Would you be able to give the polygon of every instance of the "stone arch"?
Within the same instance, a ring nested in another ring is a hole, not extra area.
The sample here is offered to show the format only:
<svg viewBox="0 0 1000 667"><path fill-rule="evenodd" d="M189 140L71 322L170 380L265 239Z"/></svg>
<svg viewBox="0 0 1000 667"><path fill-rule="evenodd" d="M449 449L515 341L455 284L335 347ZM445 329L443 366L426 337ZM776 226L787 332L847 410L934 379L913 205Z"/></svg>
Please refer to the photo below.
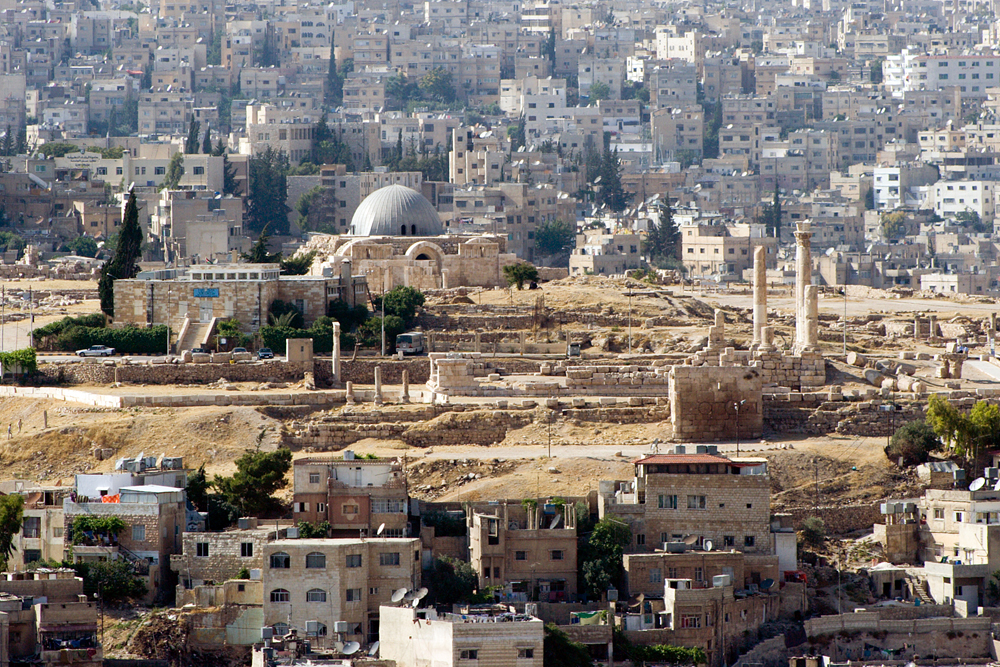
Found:
<svg viewBox="0 0 1000 667"><path fill-rule="evenodd" d="M434 260L438 272L442 268L444 253L439 245L426 241L420 241L410 246L404 255L409 259L418 260Z"/></svg>

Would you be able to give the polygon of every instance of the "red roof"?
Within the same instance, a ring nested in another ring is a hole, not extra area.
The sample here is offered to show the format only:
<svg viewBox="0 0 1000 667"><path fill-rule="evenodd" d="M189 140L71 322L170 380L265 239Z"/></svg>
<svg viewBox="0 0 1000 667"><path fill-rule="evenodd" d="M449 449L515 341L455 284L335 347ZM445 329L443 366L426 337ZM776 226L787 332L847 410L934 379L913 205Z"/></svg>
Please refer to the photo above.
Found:
<svg viewBox="0 0 1000 667"><path fill-rule="evenodd" d="M638 459L632 463L637 464L733 464L730 460L726 458L714 455L706 454L657 454Z"/></svg>

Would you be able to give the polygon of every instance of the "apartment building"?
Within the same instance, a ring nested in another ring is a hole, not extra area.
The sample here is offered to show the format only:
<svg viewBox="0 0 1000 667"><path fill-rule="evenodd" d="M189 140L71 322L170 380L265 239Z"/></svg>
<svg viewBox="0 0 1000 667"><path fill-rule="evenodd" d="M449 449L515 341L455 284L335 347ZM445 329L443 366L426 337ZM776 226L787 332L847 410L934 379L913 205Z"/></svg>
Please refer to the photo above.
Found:
<svg viewBox="0 0 1000 667"><path fill-rule="evenodd" d="M601 481L598 497L599 515L629 524L635 539L630 552L646 553L674 541L704 547L707 539L722 550L734 549L746 553L775 554L770 525L770 483L766 462L761 459L730 459L711 453L674 453L651 455L634 461L636 474L633 481Z"/></svg>
<svg viewBox="0 0 1000 667"><path fill-rule="evenodd" d="M544 648L544 624L542 620L526 614L512 613L505 607L469 609L467 613L455 614L451 613L439 614L433 609L417 609L407 606L383 606L380 611L379 639L380 643L380 657L395 661L396 667L420 667L428 663L442 667L458 667L469 664L492 665L516 665L520 667L542 667Z"/></svg>
<svg viewBox="0 0 1000 667"><path fill-rule="evenodd" d="M281 636L293 629L310 638L320 646L332 646L335 632L340 641L372 642L378 639L380 627L379 608L389 603L392 593L400 588L417 589L421 582L420 540L416 538L381 538L368 539L285 539L268 543L264 549L264 569L262 575L264 594L264 623Z"/></svg>
<svg viewBox="0 0 1000 667"><path fill-rule="evenodd" d="M587 230L577 236L576 245L570 257L569 270L570 275L622 275L631 270L640 268L643 262L640 239L637 234L607 234L600 230Z"/></svg>
<svg viewBox="0 0 1000 667"><path fill-rule="evenodd" d="M23 570L27 565L41 561L62 561L64 553L64 538L65 522L63 514L63 501L70 493L70 489L57 487L43 487L21 481L4 482L0 487L5 494L17 493L24 497L23 517L21 529L13 538L14 549L7 561L7 567L12 570Z"/></svg>
<svg viewBox="0 0 1000 667"><path fill-rule="evenodd" d="M382 169L371 172L348 173L343 165L327 165L320 168L320 183L328 192L332 207L322 213L322 218L342 233L346 233L357 208L368 195L382 187L397 184L419 191L423 188L423 172L389 172Z"/></svg>
<svg viewBox="0 0 1000 667"><path fill-rule="evenodd" d="M474 127L459 127L452 131L451 149L449 153L449 162L450 182L457 186L472 185L492 185L502 179L504 167L507 162L507 156L501 135L495 130L488 130L480 126Z"/></svg>
<svg viewBox="0 0 1000 667"><path fill-rule="evenodd" d="M761 228L745 224L709 224L697 223L681 225L681 245L682 261L690 276L704 277L725 276L742 276L744 270L752 265L754 251L757 246L766 246L768 255L776 257L777 247L777 238L764 236Z"/></svg>
<svg viewBox="0 0 1000 667"><path fill-rule="evenodd" d="M681 157L689 156L693 159L699 159L703 153L704 125L704 110L696 104L682 107L658 109L652 113L651 119L652 137L654 148L654 158L658 161L680 161Z"/></svg>
<svg viewBox="0 0 1000 667"><path fill-rule="evenodd" d="M293 517L295 521L306 521L317 524L327 521L331 527L331 535L337 537L375 536L380 525L384 527L381 534L385 537L402 538L409 535L409 502L402 464L398 460L357 458L348 450L342 457L312 457L295 460L293 467Z"/></svg>
<svg viewBox="0 0 1000 667"><path fill-rule="evenodd" d="M655 109L683 107L697 103L698 72L693 64L679 60L670 60L648 69L648 87L650 91L650 106Z"/></svg>
<svg viewBox="0 0 1000 667"><path fill-rule="evenodd" d="M478 575L480 587L502 586L504 599L512 601L542 600L552 602L572 601L576 595L577 569L577 541L575 504L555 504L544 500L526 502L521 506L502 505L472 513L469 519L469 560Z"/></svg>

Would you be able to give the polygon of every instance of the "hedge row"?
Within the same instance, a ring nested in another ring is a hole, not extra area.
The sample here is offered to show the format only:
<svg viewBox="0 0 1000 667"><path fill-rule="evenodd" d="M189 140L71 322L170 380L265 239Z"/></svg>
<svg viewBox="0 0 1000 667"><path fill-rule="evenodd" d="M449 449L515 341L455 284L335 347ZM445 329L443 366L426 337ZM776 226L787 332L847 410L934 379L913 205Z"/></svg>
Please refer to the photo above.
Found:
<svg viewBox="0 0 1000 667"><path fill-rule="evenodd" d="M148 354L165 353L167 346L167 327L162 324L149 328L141 328L130 326L115 328L72 326L59 333L52 342L52 349L64 351L74 351L96 345L103 345L114 348L117 353L126 354Z"/></svg>

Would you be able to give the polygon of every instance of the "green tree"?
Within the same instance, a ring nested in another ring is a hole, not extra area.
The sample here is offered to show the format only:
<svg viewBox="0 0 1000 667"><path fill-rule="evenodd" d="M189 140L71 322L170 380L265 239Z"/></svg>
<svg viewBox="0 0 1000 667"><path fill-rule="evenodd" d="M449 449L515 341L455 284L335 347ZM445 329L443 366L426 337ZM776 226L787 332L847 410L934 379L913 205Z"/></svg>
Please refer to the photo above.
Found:
<svg viewBox="0 0 1000 667"><path fill-rule="evenodd" d="M0 148L0 153L4 156L13 156L15 149L15 141L11 126L7 124L2 144L2 148Z"/></svg>
<svg viewBox="0 0 1000 667"><path fill-rule="evenodd" d="M223 187L223 194L236 196L240 194L238 185L236 181L235 166L229 161L227 153L222 152L223 162L223 174L224 178Z"/></svg>
<svg viewBox="0 0 1000 667"><path fill-rule="evenodd" d="M519 262L512 265L503 266L503 274L509 286L516 286L518 290L522 289L525 282L532 282L538 280L538 273L537 269L534 265L524 262Z"/></svg>
<svg viewBox="0 0 1000 667"><path fill-rule="evenodd" d="M525 146L526 144L526 127L524 115L522 114L515 125L512 125L507 128L507 135L511 141L511 150L515 151Z"/></svg>
<svg viewBox="0 0 1000 667"><path fill-rule="evenodd" d="M99 249L96 240L88 236L81 236L70 241L67 245L72 253L79 256L95 258Z"/></svg>
<svg viewBox="0 0 1000 667"><path fill-rule="evenodd" d="M7 564L15 549L14 538L21 531L23 516L24 497L19 494L0 496L0 567L3 571L7 571Z"/></svg>
<svg viewBox="0 0 1000 667"><path fill-rule="evenodd" d="M713 103L704 102L702 106L709 121L704 124L703 151L703 157L709 159L714 159L719 157L719 133L722 123L722 104L720 100Z"/></svg>
<svg viewBox="0 0 1000 667"><path fill-rule="evenodd" d="M875 84L879 84L883 82L883 68L884 60L880 58L871 62L870 77L871 83Z"/></svg>
<svg viewBox="0 0 1000 667"><path fill-rule="evenodd" d="M442 67L435 67L424 75L421 79L419 85L420 90L424 95L443 103L449 103L454 101L455 97L455 91L452 73Z"/></svg>
<svg viewBox="0 0 1000 667"><path fill-rule="evenodd" d="M651 222L647 235L644 241L644 251L650 264L660 260L675 260L679 259L681 238L679 227L673 218L673 211L667 195L664 204L660 207L658 219Z"/></svg>
<svg viewBox="0 0 1000 667"><path fill-rule="evenodd" d="M224 34L223 30L217 29L213 31L211 44L207 50L206 61L207 65L221 65L222 43Z"/></svg>
<svg viewBox="0 0 1000 667"><path fill-rule="evenodd" d="M322 539L328 537L332 528L328 521L324 521L316 524L304 521L299 521L297 525L300 539Z"/></svg>
<svg viewBox="0 0 1000 667"><path fill-rule="evenodd" d="M423 574L423 580L427 585L429 592L430 602L434 604L445 605L471 601L478 586L478 578L476 572L468 562L458 560L445 556L435 558L430 569L426 570Z"/></svg>
<svg viewBox="0 0 1000 667"><path fill-rule="evenodd" d="M304 326L304 319L301 312L291 303L278 299L274 299L270 304L268 310L268 319L272 326L285 326L293 328L300 328Z"/></svg>
<svg viewBox="0 0 1000 667"><path fill-rule="evenodd" d="M907 228L906 223L906 214L902 211L894 211L892 212L883 212L880 217L880 227L884 238L888 240L896 240L901 238L906 235Z"/></svg>
<svg viewBox="0 0 1000 667"><path fill-rule="evenodd" d="M291 466L292 454L288 448L281 448L273 452L248 451L236 461L237 470L232 476L226 477L216 475L212 482L212 486L217 489L224 500L239 510L241 516L257 516L275 507L277 502L273 497L274 492L286 486L285 476Z"/></svg>
<svg viewBox="0 0 1000 667"><path fill-rule="evenodd" d="M625 550L632 542L631 528L616 520L605 518L597 523L587 539L581 546L578 560L580 566L584 587L588 594L598 599L613 585L623 590L623 571L622 557Z"/></svg>
<svg viewBox="0 0 1000 667"><path fill-rule="evenodd" d="M184 155L179 152L173 155L169 163L163 180L160 187L161 190L173 190L178 189L182 177L185 172L183 164L184 162Z"/></svg>
<svg viewBox="0 0 1000 667"><path fill-rule="evenodd" d="M211 134L211 130L210 125L207 125L203 140L202 147L202 153L209 156L212 152Z"/></svg>
<svg viewBox="0 0 1000 667"><path fill-rule="evenodd" d="M325 88L325 106L332 107L339 106L343 101L343 93L344 77L338 69L335 52L335 44L334 40L335 30L331 30L331 40L329 56L329 63L326 83Z"/></svg>
<svg viewBox="0 0 1000 667"><path fill-rule="evenodd" d="M147 592L146 584L136 575L135 566L127 560L120 559L88 563L84 563L82 568L74 566L84 580L84 588L94 593L99 591L104 603L121 601L143 597Z"/></svg>
<svg viewBox="0 0 1000 667"><path fill-rule="evenodd" d="M576 224L561 220L555 220L544 222L535 229L535 247L542 255L556 255L574 247L576 238Z"/></svg>
<svg viewBox="0 0 1000 667"><path fill-rule="evenodd" d="M866 190L864 201L866 210L874 210L875 206L874 187L870 187Z"/></svg>
<svg viewBox="0 0 1000 667"><path fill-rule="evenodd" d="M621 179L622 167L618 156L617 149L613 152L606 148L601 159L600 180L600 190L598 196L598 201L606 205L611 212L619 213L625 209L627 204L627 197L623 187Z"/></svg>
<svg viewBox="0 0 1000 667"><path fill-rule="evenodd" d="M247 231L258 234L270 225L276 234L283 235L288 233L289 228L287 215L290 210L286 204L287 196L287 182L288 160L286 154L269 146L251 157L249 164L249 183L246 222Z"/></svg>
<svg viewBox="0 0 1000 667"><path fill-rule="evenodd" d="M956 221L970 232L979 233L992 233L992 225L983 222L979 214L971 209L966 210L958 213L955 216Z"/></svg>
<svg viewBox="0 0 1000 667"><path fill-rule="evenodd" d="M189 154L198 154L200 123L192 116L189 126L188 134L186 139L184 153Z"/></svg>
<svg viewBox="0 0 1000 667"><path fill-rule="evenodd" d="M588 95L591 107L599 101L609 99L611 95L611 90L608 84L601 81L596 81L589 87L589 97Z"/></svg>
<svg viewBox="0 0 1000 667"><path fill-rule="evenodd" d="M206 474L204 464L202 464L198 470L192 472L188 475L186 487L186 495L197 510L204 512L208 510L208 492L210 484Z"/></svg>
<svg viewBox="0 0 1000 667"><path fill-rule="evenodd" d="M547 623L544 628L543 651L543 667L593 667L593 660L587 647L581 643L571 640L568 635L553 623Z"/></svg>
<svg viewBox="0 0 1000 667"><path fill-rule="evenodd" d="M927 462L930 453L940 448L941 440L930 424L922 420L907 423L897 429L890 439L890 443L884 448L887 458L894 463L902 459L904 466L911 466Z"/></svg>
<svg viewBox="0 0 1000 667"><path fill-rule="evenodd" d="M825 523L820 517L809 517L803 521L801 533L805 542L810 545L816 547L822 546L826 536Z"/></svg>
<svg viewBox="0 0 1000 667"><path fill-rule="evenodd" d="M769 228L771 235L775 238L780 238L782 219L782 214L781 203L778 186L775 184L772 203L769 214Z"/></svg>
<svg viewBox="0 0 1000 667"><path fill-rule="evenodd" d="M376 309L380 311L384 301L384 311L387 316L395 316L400 318L407 324L414 319L417 309L425 304L425 295L415 288L407 286L397 286L385 294L381 299L376 301Z"/></svg>
<svg viewBox="0 0 1000 667"><path fill-rule="evenodd" d="M114 293L113 284L116 279L133 279L139 272L138 262L141 256L143 236L138 217L138 211L135 192L131 189L123 216L123 221L118 234L114 255L102 267L98 287L102 311L109 316L114 317Z"/></svg>
<svg viewBox="0 0 1000 667"><path fill-rule="evenodd" d="M306 252L297 254L289 258L280 260L281 274L286 275L307 275L318 252L314 249Z"/></svg>
<svg viewBox="0 0 1000 667"><path fill-rule="evenodd" d="M48 157L63 157L68 154L72 153L81 152L79 148L73 144L54 142L42 144L36 151Z"/></svg>
<svg viewBox="0 0 1000 667"><path fill-rule="evenodd" d="M243 253L241 257L244 261L255 264L278 263L281 261L281 253L268 253L268 247L269 237L266 228L262 231L257 240L251 247L247 253Z"/></svg>

